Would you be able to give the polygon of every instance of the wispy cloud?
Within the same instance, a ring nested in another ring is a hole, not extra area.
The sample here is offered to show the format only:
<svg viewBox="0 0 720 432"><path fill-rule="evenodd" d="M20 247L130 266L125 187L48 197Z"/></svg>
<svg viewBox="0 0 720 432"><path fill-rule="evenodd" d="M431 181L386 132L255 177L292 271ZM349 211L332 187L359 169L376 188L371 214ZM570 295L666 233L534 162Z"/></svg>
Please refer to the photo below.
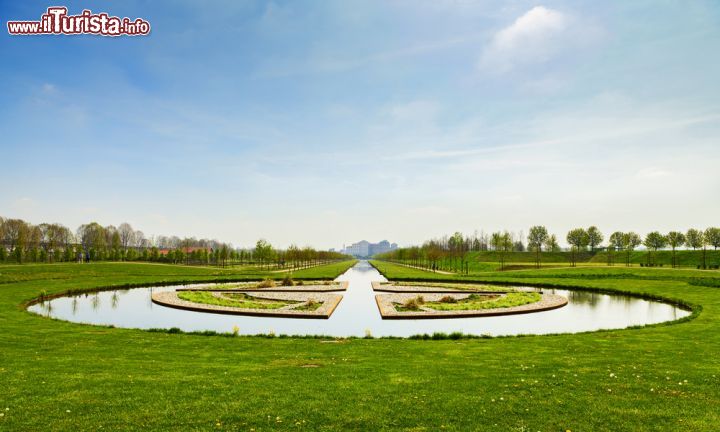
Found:
<svg viewBox="0 0 720 432"><path fill-rule="evenodd" d="M480 33L436 41L428 41L389 50L380 50L376 52L364 55L348 55L344 51L333 55L324 54L315 56L311 55L300 63L295 62L283 65L264 66L253 75L257 78L273 78L288 77L298 75L325 74L344 72L376 64L387 63L417 56L429 54L456 46L479 40L483 37Z"/></svg>
<svg viewBox="0 0 720 432"><path fill-rule="evenodd" d="M567 144L575 144L579 146L599 141L610 141L648 133L656 133L706 123L712 123L720 121L720 113L711 113L682 118L671 119L665 118L643 119L616 119L614 127L610 128L599 125L596 129L588 130L582 133L546 139L533 140L499 145L484 145L488 139L479 139L474 143L470 141L463 143L467 145L475 144L477 147L438 150L434 149L429 149L399 153L384 157L385 160L413 160L458 158L531 148L542 148ZM516 126L530 129L529 124ZM460 144L456 140L454 144Z"/></svg>

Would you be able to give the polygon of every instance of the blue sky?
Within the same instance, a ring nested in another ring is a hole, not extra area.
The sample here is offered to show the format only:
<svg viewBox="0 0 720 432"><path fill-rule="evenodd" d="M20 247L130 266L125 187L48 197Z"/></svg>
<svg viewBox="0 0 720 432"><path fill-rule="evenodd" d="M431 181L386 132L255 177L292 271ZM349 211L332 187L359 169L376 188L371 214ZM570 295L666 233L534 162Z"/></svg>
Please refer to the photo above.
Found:
<svg viewBox="0 0 720 432"><path fill-rule="evenodd" d="M71 14L84 9L151 21L152 33L146 37L46 36L36 37L0 36L0 216L24 218L34 223L57 221L74 228L93 219L105 225L127 221L148 234L173 234L218 238L245 247L261 236L282 247L292 243L334 248L364 238L375 241L385 238L405 245L457 230L523 230L542 223L562 239L569 228L596 224L605 232L634 229L640 232L720 225L720 25L720 4L713 1L676 2L672 1L362 1L67 2ZM1 20L38 19L49 3L0 1Z"/></svg>

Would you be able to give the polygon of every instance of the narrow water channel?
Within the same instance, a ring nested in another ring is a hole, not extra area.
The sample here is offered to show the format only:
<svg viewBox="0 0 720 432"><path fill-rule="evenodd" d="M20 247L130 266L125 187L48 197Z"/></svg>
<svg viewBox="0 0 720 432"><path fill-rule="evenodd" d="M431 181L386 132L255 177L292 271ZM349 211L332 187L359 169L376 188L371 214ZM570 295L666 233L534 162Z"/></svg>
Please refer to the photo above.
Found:
<svg viewBox="0 0 720 432"><path fill-rule="evenodd" d="M459 332L478 335L498 335L571 333L602 329L614 329L674 320L687 316L690 312L665 303L626 296L563 290L545 290L567 297L568 305L559 309L520 315L472 318L401 320L383 320L378 312L371 281L385 281L384 277L364 260L336 279L350 282L347 291L341 292L343 299L329 319L306 319L224 315L175 309L153 304L151 300L152 292L170 290L191 285L106 291L76 296L62 297L31 306L29 311L55 318L75 322L141 329L177 327L185 331L213 330L220 332L231 332L234 326L238 326L241 334L255 334L268 333L296 335L363 336L368 332L374 336L396 336L405 337L418 334L431 334L435 332Z"/></svg>

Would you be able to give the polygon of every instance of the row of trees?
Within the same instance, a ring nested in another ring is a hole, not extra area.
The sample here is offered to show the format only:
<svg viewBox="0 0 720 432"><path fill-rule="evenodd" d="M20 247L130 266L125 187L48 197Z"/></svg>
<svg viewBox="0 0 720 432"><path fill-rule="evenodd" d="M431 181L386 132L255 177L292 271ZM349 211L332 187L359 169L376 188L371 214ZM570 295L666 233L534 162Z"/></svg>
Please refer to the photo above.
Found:
<svg viewBox="0 0 720 432"><path fill-rule="evenodd" d="M192 237L162 236L147 238L142 231L136 230L128 223L123 223L118 226L103 226L95 222L82 225L73 233L70 229L60 224L44 224L34 225L20 219L6 219L0 216L0 262L34 262L143 261L208 265L232 265L257 264L263 267L285 267L300 268L345 258L341 253L318 251L310 247L299 248L293 245L286 250L277 249L264 240L259 240L253 249L234 248L231 244L209 239L197 239Z"/></svg>
<svg viewBox="0 0 720 432"><path fill-rule="evenodd" d="M648 251L646 264L653 267L656 263L654 258L658 250L672 248L672 267L677 266L676 252L678 248L685 247L695 250L702 249L702 259L698 267L707 268L707 248L711 246L716 250L720 245L720 228L710 227L704 230L690 229L685 233L678 231L671 231L667 234L663 234L657 231L653 231L647 234L644 239L638 234L634 232L613 232L610 236L606 248L608 260L608 265L612 265L614 261L614 253L625 251L626 265L630 265L631 253L642 244ZM603 237L596 227L591 227L587 230L578 227L567 233L567 242L571 246L573 267L577 264L575 252L586 249L589 245L592 251L603 242ZM537 229L543 227L532 227Z"/></svg>
<svg viewBox="0 0 720 432"><path fill-rule="evenodd" d="M507 256L511 252L519 252L528 251L534 253L536 267L541 267L543 252L559 252L563 250L560 246L556 235L550 233L545 226L538 225L530 228L526 239L527 248L516 235L508 231L499 231L486 235L465 236L457 231L453 235L426 241L423 245L403 248L379 255L378 258L407 264L433 270L448 270L467 273L469 269L468 253L472 251L493 251L501 269L505 269ZM630 265L632 252L643 244L648 251L646 265L655 266L655 253L661 249L672 248L672 266L677 266L676 250L685 247L695 250L702 250L702 257L698 267L708 268L706 253L708 247L720 248L720 228L711 227L704 230L691 229L684 233L675 230L665 234L655 231L648 233L645 238L634 232L614 232L609 236L607 244L603 244L605 237L595 225L588 228L574 228L566 234L570 263L576 267L579 255L595 254L599 251L607 252L607 265L614 265L616 253L624 253L626 265Z"/></svg>

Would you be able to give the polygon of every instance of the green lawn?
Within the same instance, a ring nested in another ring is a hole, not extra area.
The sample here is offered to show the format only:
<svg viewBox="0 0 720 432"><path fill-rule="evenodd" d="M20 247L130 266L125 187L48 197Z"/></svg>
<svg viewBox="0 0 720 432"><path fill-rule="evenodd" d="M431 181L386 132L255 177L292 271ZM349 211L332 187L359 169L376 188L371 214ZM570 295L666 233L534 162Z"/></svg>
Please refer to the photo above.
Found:
<svg viewBox="0 0 720 432"><path fill-rule="evenodd" d="M500 269L500 257L504 256L506 270L531 269L535 267L536 254L532 252L507 252L503 254L493 251L474 251L467 254L468 270L472 274L495 271ZM655 265L665 267L671 267L672 261L672 252L667 250L655 252L649 252L645 250L637 250L630 253L630 264L637 267L648 262L648 254ZM546 267L565 267L570 266L572 252L561 251L563 252L541 252L541 266ZM585 251L576 254L577 266L608 266L608 257L607 252L595 252ZM702 250L681 250L676 252L676 264L681 267L688 268L695 268L702 263ZM712 250L706 250L706 265L711 266L720 264L720 251ZM626 252L611 252L614 267L625 266L626 258ZM450 270L454 269L452 261L442 263ZM459 259L455 264L460 272L460 264Z"/></svg>
<svg viewBox="0 0 720 432"><path fill-rule="evenodd" d="M233 270L149 264L84 264L0 266L0 415L0 430L248 430L377 430L616 431L675 430L716 431L720 422L720 288L689 283L697 279L711 286L720 273L690 270L605 268L551 269L491 273L459 280L566 286L639 293L673 299L695 305L694 319L678 324L571 335L449 340L370 339L329 340L305 338L213 337L88 326L51 320L26 312L21 304L37 295L100 287L195 281L261 279L268 275ZM443 276L383 263L374 263L389 277L431 279ZM328 279L351 263L295 272L294 278Z"/></svg>
<svg viewBox="0 0 720 432"><path fill-rule="evenodd" d="M221 298L214 296L212 292L194 291L182 291L177 293L178 298L195 303L253 309L278 309L288 305L300 303L296 301L286 301L270 299L260 299L249 296L243 293L227 293L225 298Z"/></svg>
<svg viewBox="0 0 720 432"><path fill-rule="evenodd" d="M476 310L498 308L506 308L519 306L540 301L542 295L532 292L516 292L514 293L509 293L497 299L489 299L488 296L482 296L475 294L471 294L468 298L460 300L454 303L444 302L427 302L423 305L435 310L445 311L460 310Z"/></svg>

